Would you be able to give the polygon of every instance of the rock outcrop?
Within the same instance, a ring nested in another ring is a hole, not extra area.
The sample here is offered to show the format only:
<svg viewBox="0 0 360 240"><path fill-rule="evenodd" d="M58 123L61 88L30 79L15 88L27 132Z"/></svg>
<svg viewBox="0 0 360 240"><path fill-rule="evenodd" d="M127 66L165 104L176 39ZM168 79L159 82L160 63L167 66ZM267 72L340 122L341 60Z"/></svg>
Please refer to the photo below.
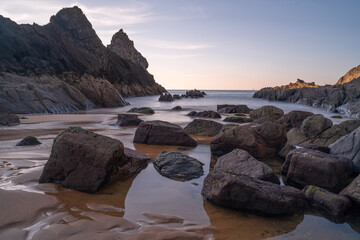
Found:
<svg viewBox="0 0 360 240"><path fill-rule="evenodd" d="M123 144L118 140L87 131L78 127L70 127L57 136L54 141L50 157L45 166L39 181L41 183L59 183L65 187L75 189L81 191L94 193L98 191L105 186L118 179L124 180L146 167L150 159L142 156L138 157L132 152L135 150L129 151L129 157L125 154Z"/></svg>
<svg viewBox="0 0 360 240"><path fill-rule="evenodd" d="M263 98L272 101L283 101L325 108L333 112L340 112L355 117L360 118L360 77L343 84L339 84L322 86L309 86L309 84L303 85L296 84L298 87L292 87L294 84L278 87L270 87L264 88L257 92L252 96L255 98Z"/></svg>
<svg viewBox="0 0 360 240"><path fill-rule="evenodd" d="M163 121L156 120L154 121L150 121L142 122L138 127L135 133L134 139L134 143L156 145L176 145L190 147L197 147L197 142L191 137L178 125Z"/></svg>
<svg viewBox="0 0 360 240"><path fill-rule="evenodd" d="M249 109L247 105L234 105L224 104L222 105L217 105L217 111L220 113L244 113L248 114L251 110L252 109Z"/></svg>
<svg viewBox="0 0 360 240"><path fill-rule="evenodd" d="M343 76L338 80L337 84L342 84L350 82L355 79L359 78L360 76L360 65L351 69Z"/></svg>
<svg viewBox="0 0 360 240"><path fill-rule="evenodd" d="M174 99L173 96L169 93L162 93L159 98L158 101L170 102L175 100Z"/></svg>
<svg viewBox="0 0 360 240"><path fill-rule="evenodd" d="M144 120L139 119L137 115L131 114L118 114L118 121L117 119L116 125L121 126L138 126Z"/></svg>
<svg viewBox="0 0 360 240"><path fill-rule="evenodd" d="M213 136L217 135L220 131L223 125L220 123L214 121L201 119L195 119L187 125L184 129L188 134L191 134L201 136Z"/></svg>
<svg viewBox="0 0 360 240"><path fill-rule="evenodd" d="M14 114L8 113L0 113L0 126L15 126L20 124L20 120L18 116Z"/></svg>
<svg viewBox="0 0 360 240"><path fill-rule="evenodd" d="M19 25L7 18L0 16L0 42L1 48L0 53L1 57L0 62L0 106L9 112L9 109L2 106L13 102L11 112L20 113L43 112L60 112L99 107L115 107L124 106L126 103L122 97L132 96L155 95L165 91L142 66L120 56L104 46L86 17L78 7L62 9L50 19L50 23L44 26L24 24ZM23 97L24 88L29 88L30 92ZM19 85L14 82L21 81ZM34 106L29 101L35 102Z"/></svg>
<svg viewBox="0 0 360 240"><path fill-rule="evenodd" d="M286 114L276 121L276 123L285 125L288 132L291 128L293 128L300 127L303 121L308 117L314 115L313 113L304 111L292 111Z"/></svg>
<svg viewBox="0 0 360 240"><path fill-rule="evenodd" d="M186 181L198 178L204 174L203 169L203 163L196 159L178 152L171 152L163 151L154 159L153 164L156 170L162 175L169 178L180 181Z"/></svg>
<svg viewBox="0 0 360 240"><path fill-rule="evenodd" d="M284 114L283 110L274 106L264 106L257 109L250 111L250 114L249 114L252 119L262 119L264 118L268 120L277 120L281 118Z"/></svg>
<svg viewBox="0 0 360 240"><path fill-rule="evenodd" d="M147 114L154 114L155 112L152 108L148 107L141 107L139 108L131 108L128 112L134 113Z"/></svg>

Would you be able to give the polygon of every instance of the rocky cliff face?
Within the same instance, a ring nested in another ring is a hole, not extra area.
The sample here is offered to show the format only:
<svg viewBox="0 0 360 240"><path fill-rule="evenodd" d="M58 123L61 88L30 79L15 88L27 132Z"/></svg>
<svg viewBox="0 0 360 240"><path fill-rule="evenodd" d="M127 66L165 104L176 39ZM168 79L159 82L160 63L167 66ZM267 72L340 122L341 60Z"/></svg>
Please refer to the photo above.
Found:
<svg viewBox="0 0 360 240"><path fill-rule="evenodd" d="M78 7L63 9L50 19L50 23L43 26L35 25L19 25L7 18L0 16L0 72L2 73L0 85L0 103L15 102L10 110L1 103L1 108L5 108L12 112L26 113L31 112L53 112L51 109L58 109L55 112L62 111L57 107L60 105L69 110L97 107L111 107L124 106L125 102L122 97L161 94L165 89L156 83L152 75L148 73L143 66L128 59L123 58L108 48L104 46L84 14ZM27 83L31 84L34 94L25 98L21 93ZM51 87L60 85L72 90L60 94L58 89ZM39 105L29 106L34 102L40 102L46 100ZM78 104L74 104L70 99L74 100L76 94ZM18 95L9 94L9 92L18 93ZM43 83L38 79L46 79ZM74 90L78 92L73 95ZM14 84L19 82L23 84Z"/></svg>
<svg viewBox="0 0 360 240"><path fill-rule="evenodd" d="M149 68L148 67L148 63L146 59L142 56L140 52L139 52L135 49L133 41L131 41L126 33L121 29L116 33L112 36L111 44L107 46L109 49L121 57L129 60L136 64L141 66L145 69Z"/></svg>
<svg viewBox="0 0 360 240"><path fill-rule="evenodd" d="M337 84L342 84L347 83L355 79L360 77L360 65L356 67L355 67L350 70L343 76L338 80Z"/></svg>
<svg viewBox="0 0 360 240"><path fill-rule="evenodd" d="M283 101L308 105L316 107L322 107L334 112L340 112L345 113L354 117L360 118L360 77L347 83L341 84L312 87L302 87L296 88L284 87L264 88L257 92L252 96L255 98L263 98L272 101Z"/></svg>

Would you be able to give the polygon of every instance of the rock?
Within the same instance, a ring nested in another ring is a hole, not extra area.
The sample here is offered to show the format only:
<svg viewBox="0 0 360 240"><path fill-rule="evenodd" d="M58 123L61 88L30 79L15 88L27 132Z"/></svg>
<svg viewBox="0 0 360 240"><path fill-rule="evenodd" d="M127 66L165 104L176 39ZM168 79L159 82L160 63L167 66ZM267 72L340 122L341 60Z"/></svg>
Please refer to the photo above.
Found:
<svg viewBox="0 0 360 240"><path fill-rule="evenodd" d="M130 40L128 36L123 30L124 29L120 29L118 32L113 35L111 42L111 44L107 46L108 48L109 49L124 59L127 59L138 65L139 65L145 69L149 68L148 67L148 63L146 59L142 56L140 52L138 52L134 46L134 42Z"/></svg>
<svg viewBox="0 0 360 240"><path fill-rule="evenodd" d="M156 170L162 175L169 178L176 180L183 181L187 181L198 178L204 174L202 166L205 165L196 159L178 152L171 152L163 151L154 159L153 163Z"/></svg>
<svg viewBox="0 0 360 240"><path fill-rule="evenodd" d="M42 143L40 142L39 142L37 138L32 136L28 136L26 137L15 145L18 146L25 146L38 145Z"/></svg>
<svg viewBox="0 0 360 240"><path fill-rule="evenodd" d="M253 157L247 152L243 150L239 149L232 150L233 151L218 158L216 165L214 167L214 172L220 171L225 172L230 174L241 175L246 175L250 177L265 181L274 182L272 183L280 184L279 179L274 173L272 169L267 165L257 160Z"/></svg>
<svg viewBox="0 0 360 240"><path fill-rule="evenodd" d="M227 122L242 123L248 123L253 121L253 119L246 117L226 117L223 121Z"/></svg>
<svg viewBox="0 0 360 240"><path fill-rule="evenodd" d="M152 75L142 66L123 56L118 55L120 51L113 51L114 47L121 48L120 44L112 43L108 48L104 46L81 9L75 6L71 8L64 8L51 18L49 23L43 26L35 24L25 24L19 25L7 18L0 16L0 27L2 34L0 40L1 50L0 72L4 73L0 81L0 111L7 111L15 113L50 112L64 112L97 107L123 107L125 102L123 97L161 94L165 89L156 83ZM127 53L130 49L127 44L123 50ZM12 83L12 79L19 80L21 84ZM12 103L12 107L6 107L6 103ZM119 39L116 34L113 40ZM11 80L7 75L12 74ZM24 87L30 89L29 93ZM43 81L38 79L48 79ZM33 100L29 104L28 100Z"/></svg>
<svg viewBox="0 0 360 240"><path fill-rule="evenodd" d="M257 109L253 110L249 113L251 118L254 119L258 119L265 118L267 117L272 119L273 120L277 120L281 118L284 114L283 110L274 106L264 106Z"/></svg>
<svg viewBox="0 0 360 240"><path fill-rule="evenodd" d="M317 150L325 153L329 153L329 148L325 146L313 144L305 144L299 145L285 144L285 145L278 154L284 158L286 158L287 154L291 151L295 149L304 148L308 149Z"/></svg>
<svg viewBox="0 0 360 240"><path fill-rule="evenodd" d="M148 160L133 157L129 158L124 154L124 145L118 140L114 139L94 133L88 131L78 127L71 127L58 135L54 141L50 157L45 166L39 181L41 183L58 183L62 185L66 188L71 188L80 191L93 193L98 191L107 185L118 179L125 180L147 166Z"/></svg>
<svg viewBox="0 0 360 240"><path fill-rule="evenodd" d="M182 98L181 97L179 94L174 94L173 97L174 100L178 100Z"/></svg>
<svg viewBox="0 0 360 240"><path fill-rule="evenodd" d="M316 114L305 119L302 123L300 128L305 134L305 136L309 138L314 137L326 130L330 128L333 124L331 120L326 118L322 115L320 114Z"/></svg>
<svg viewBox="0 0 360 240"><path fill-rule="evenodd" d="M189 113L188 112L188 116L196 117L211 118L221 118L220 114L219 114L216 112L210 110L208 111L204 111L200 112L192 111Z"/></svg>
<svg viewBox="0 0 360 240"><path fill-rule="evenodd" d="M217 135L220 131L223 125L220 123L209 120L199 119L195 119L187 125L184 129L188 134L192 134L200 136L213 136Z"/></svg>
<svg viewBox="0 0 360 240"><path fill-rule="evenodd" d="M351 207L351 201L345 197L340 195L335 194L327 191L319 187L311 185L307 185L303 190L304 194L309 206L313 209L320 212L326 216L330 218L335 220L339 220L344 217Z"/></svg>
<svg viewBox="0 0 360 240"><path fill-rule="evenodd" d="M141 107L139 108L131 108L128 112L134 113L149 114L154 114L155 112L154 110L149 107Z"/></svg>
<svg viewBox="0 0 360 240"><path fill-rule="evenodd" d="M162 93L159 98L158 101L165 101L169 102L174 101L173 96L169 93Z"/></svg>
<svg viewBox="0 0 360 240"><path fill-rule="evenodd" d="M251 109L248 108L247 105L232 105L224 104L222 105L217 105L217 111L220 113L244 113L248 114L249 113Z"/></svg>
<svg viewBox="0 0 360 240"><path fill-rule="evenodd" d="M314 115L313 113L304 111L292 111L286 114L276 121L276 123L285 125L288 132L291 128L299 128L302 124L303 121L308 117Z"/></svg>
<svg viewBox="0 0 360 240"><path fill-rule="evenodd" d="M340 192L340 195L344 196L348 198L352 201L357 205L360 206L360 175L358 175L347 187Z"/></svg>
<svg viewBox="0 0 360 240"><path fill-rule="evenodd" d="M282 168L281 172L287 176L286 182L287 184L302 188L308 185L314 185L331 191L335 191L339 190L346 179L352 175L354 170L353 164L350 159L336 157L326 153L310 149L300 148L290 152L287 156Z"/></svg>
<svg viewBox="0 0 360 240"><path fill-rule="evenodd" d="M193 98L201 98L205 96L206 94L205 92L194 89L195 90L186 91L186 94L184 94L188 97Z"/></svg>
<svg viewBox="0 0 360 240"><path fill-rule="evenodd" d="M142 122L138 127L135 133L134 139L134 143L146 144L155 145L176 145L190 147L197 147L197 142L192 138L178 125L163 121L155 120L157 121L150 121Z"/></svg>
<svg viewBox="0 0 360 240"><path fill-rule="evenodd" d="M339 119L344 118L340 115L335 115L331 116L331 118Z"/></svg>
<svg viewBox="0 0 360 240"><path fill-rule="evenodd" d="M172 108L172 110L177 111L181 111L182 109L182 107L180 106L174 106L176 107Z"/></svg>
<svg viewBox="0 0 360 240"><path fill-rule="evenodd" d="M211 140L210 146L212 154L216 156L221 156L232 151L237 148L242 149L250 153L254 157L258 159L262 159L269 158L276 156L280 150L284 145L286 141L286 130L285 126L277 124L270 122L266 122L263 124L253 124L233 126L224 127L220 133Z"/></svg>
<svg viewBox="0 0 360 240"><path fill-rule="evenodd" d="M275 215L284 214L289 215L303 210L305 206L305 199L304 195L300 190L287 186L282 186L269 182L260 180L244 175L233 175L222 172L211 171L205 178L203 187L201 193L205 199L213 203L224 206L240 210L245 210L263 214Z"/></svg>
<svg viewBox="0 0 360 240"><path fill-rule="evenodd" d="M20 120L18 116L14 114L8 113L0 113L0 126L13 126L18 125L20 124Z"/></svg>
<svg viewBox="0 0 360 240"><path fill-rule="evenodd" d="M128 148L124 147L124 154L127 159L127 161L126 165L122 166L120 170L119 171L120 178L118 179L125 180L129 177L133 175L146 168L151 159L150 157L138 151Z"/></svg>
<svg viewBox="0 0 360 240"><path fill-rule="evenodd" d="M350 159L354 164L355 170L358 174L360 171L360 127L355 130L349 134L340 138L335 142L329 146L330 152L330 154L334 155L338 157L342 157Z"/></svg>
<svg viewBox="0 0 360 240"><path fill-rule="evenodd" d="M121 126L138 126L144 120L139 119L137 115L129 114L118 114L118 119L116 123L116 125Z"/></svg>
<svg viewBox="0 0 360 240"><path fill-rule="evenodd" d="M320 86L309 84L293 88L285 86L270 88L264 88L257 92L252 96L255 98L263 98L272 101L283 101L325 108L336 113L342 113L359 118L360 116L360 104L358 100L358 94L360 90L360 76L346 83L333 85Z"/></svg>
<svg viewBox="0 0 360 240"><path fill-rule="evenodd" d="M355 79L359 78L360 76L360 65L358 66L353 68L348 71L345 75L340 78L336 84L342 84L350 82Z"/></svg>

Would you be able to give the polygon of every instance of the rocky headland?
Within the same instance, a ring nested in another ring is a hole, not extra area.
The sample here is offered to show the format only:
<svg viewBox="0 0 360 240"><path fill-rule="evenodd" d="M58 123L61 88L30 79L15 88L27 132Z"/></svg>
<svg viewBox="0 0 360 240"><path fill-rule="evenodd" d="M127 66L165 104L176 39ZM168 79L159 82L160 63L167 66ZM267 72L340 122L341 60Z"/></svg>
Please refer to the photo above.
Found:
<svg viewBox="0 0 360 240"><path fill-rule="evenodd" d="M23 113L30 113L45 112L52 113L63 112L100 107L120 107L128 104L122 97L153 95L160 94L166 90L155 82L154 78L146 69L148 65L147 61L135 48L133 43L125 33L121 30L114 35L110 45L105 47L81 9L75 6L71 8L64 8L51 18L49 23L43 26L35 24L23 24L19 25L8 18L0 15L0 112Z"/></svg>
<svg viewBox="0 0 360 240"><path fill-rule="evenodd" d="M331 85L320 86L313 83L307 83L302 80L298 79L296 83L291 83L287 85L275 87L270 87L264 88L256 92L253 96L255 98L261 98L273 101L282 101L308 105L312 106L325 108L334 113L343 113L353 117L360 118L360 66L352 69L338 80L337 84Z"/></svg>

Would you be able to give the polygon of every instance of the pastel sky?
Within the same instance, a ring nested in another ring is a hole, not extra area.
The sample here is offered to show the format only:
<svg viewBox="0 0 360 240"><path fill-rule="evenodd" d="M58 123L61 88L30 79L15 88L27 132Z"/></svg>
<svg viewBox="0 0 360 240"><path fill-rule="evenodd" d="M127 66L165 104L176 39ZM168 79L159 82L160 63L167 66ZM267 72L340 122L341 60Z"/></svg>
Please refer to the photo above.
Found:
<svg viewBox="0 0 360 240"><path fill-rule="evenodd" d="M148 69L154 76L157 82L169 89L229 89L233 90L252 89L259 89L263 87L287 84L299 78L320 84L333 84L351 68L360 64L360 33L359 29L360 19L360 0L212 0L155 0L151 1L113 0L44 1L40 0L0 0L0 15L10 18L18 23L37 23L41 25L48 23L51 15L55 14L62 8L76 5L81 8L92 24L95 30L105 45L109 44L113 34L122 27L135 43L135 47L146 57L150 65Z"/></svg>

